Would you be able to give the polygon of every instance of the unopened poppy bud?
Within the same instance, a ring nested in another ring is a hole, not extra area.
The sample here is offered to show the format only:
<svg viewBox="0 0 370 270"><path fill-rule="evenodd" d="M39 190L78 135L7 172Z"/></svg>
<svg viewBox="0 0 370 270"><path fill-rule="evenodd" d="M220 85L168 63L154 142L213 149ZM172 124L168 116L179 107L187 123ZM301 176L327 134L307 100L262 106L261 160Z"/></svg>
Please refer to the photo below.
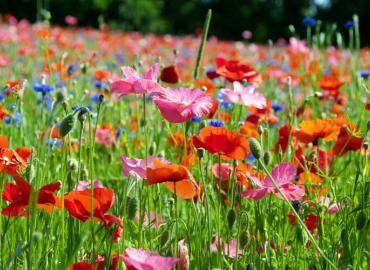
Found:
<svg viewBox="0 0 370 270"><path fill-rule="evenodd" d="M246 270L253 270L254 268L252 263L248 263L246 267Z"/></svg>
<svg viewBox="0 0 370 270"><path fill-rule="evenodd" d="M75 123L75 119L73 114L68 114L60 123L59 130L59 134L62 138L66 136L67 134L71 132L71 131L74 127Z"/></svg>
<svg viewBox="0 0 370 270"><path fill-rule="evenodd" d="M43 236L42 233L36 231L32 233L32 239L37 242L38 241L42 240Z"/></svg>
<svg viewBox="0 0 370 270"><path fill-rule="evenodd" d="M362 230L365 226L366 228L367 221L367 217L365 211L364 212L363 210L359 212L356 219L356 226L357 230Z"/></svg>
<svg viewBox="0 0 370 270"><path fill-rule="evenodd" d="M228 226L230 230L231 230L236 220L236 211L232 208L228 210L227 217Z"/></svg>
<svg viewBox="0 0 370 270"><path fill-rule="evenodd" d="M269 165L271 161L272 157L270 152L266 151L263 156L264 161L265 165Z"/></svg>
<svg viewBox="0 0 370 270"><path fill-rule="evenodd" d="M263 134L264 130L263 126L259 125L257 131L258 129L258 132L261 136Z"/></svg>
<svg viewBox="0 0 370 270"><path fill-rule="evenodd" d="M136 198L134 197L127 197L127 215L128 219L134 220L133 219L135 218L138 206L138 203Z"/></svg>
<svg viewBox="0 0 370 270"><path fill-rule="evenodd" d="M153 142L151 146L150 144L149 151L149 155L154 155L155 151L156 153L157 146L155 142Z"/></svg>
<svg viewBox="0 0 370 270"><path fill-rule="evenodd" d="M59 90L56 94L56 102L59 103L63 102L65 98L63 93L60 91Z"/></svg>
<svg viewBox="0 0 370 270"><path fill-rule="evenodd" d="M160 237L160 243L161 247L164 247L168 241L170 237L170 234L168 230L164 230L166 231L163 231Z"/></svg>
<svg viewBox="0 0 370 270"><path fill-rule="evenodd" d="M248 232L245 230L246 231L242 231L239 237L239 243L241 248L243 248L248 244L249 240L248 238L249 238Z"/></svg>
<svg viewBox="0 0 370 270"><path fill-rule="evenodd" d="M78 170L78 163L76 159L71 158L71 160L70 158L67 162L67 170L71 172L77 172Z"/></svg>
<svg viewBox="0 0 370 270"><path fill-rule="evenodd" d="M249 138L249 144L251 151L253 155L256 159L260 159L263 155L263 151L261 146L258 140L254 138Z"/></svg>
<svg viewBox="0 0 370 270"><path fill-rule="evenodd" d="M98 100L98 105L100 105L104 100L104 95L102 94L100 94Z"/></svg>
<svg viewBox="0 0 370 270"><path fill-rule="evenodd" d="M197 150L197 154L200 159L203 158L205 150L201 148L200 148L198 149Z"/></svg>
<svg viewBox="0 0 370 270"><path fill-rule="evenodd" d="M348 231L345 227L341 232L341 235L340 235L342 243L345 244L343 243L347 243L348 239Z"/></svg>
<svg viewBox="0 0 370 270"><path fill-rule="evenodd" d="M363 145L364 150L367 151L369 148L369 143L368 142L364 142Z"/></svg>

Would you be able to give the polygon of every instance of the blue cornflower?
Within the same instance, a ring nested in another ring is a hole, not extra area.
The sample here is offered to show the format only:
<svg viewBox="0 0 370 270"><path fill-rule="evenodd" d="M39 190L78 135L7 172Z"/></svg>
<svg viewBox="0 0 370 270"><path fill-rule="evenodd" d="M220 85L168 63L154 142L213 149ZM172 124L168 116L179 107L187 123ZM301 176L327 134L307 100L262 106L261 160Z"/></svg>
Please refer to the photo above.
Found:
<svg viewBox="0 0 370 270"><path fill-rule="evenodd" d="M104 82L100 81L95 81L94 84L97 89L101 89L105 87L105 86Z"/></svg>
<svg viewBox="0 0 370 270"><path fill-rule="evenodd" d="M306 26L312 26L312 27L317 25L317 21L313 18L309 17L307 17L303 19L303 24Z"/></svg>
<svg viewBox="0 0 370 270"><path fill-rule="evenodd" d="M200 123L201 121L201 117L196 116L192 118L191 117L191 121L194 123Z"/></svg>
<svg viewBox="0 0 370 270"><path fill-rule="evenodd" d="M71 64L69 64L67 70L67 74L69 75L73 75L75 73L76 69L77 69L75 65Z"/></svg>
<svg viewBox="0 0 370 270"><path fill-rule="evenodd" d="M116 133L116 139L118 139L125 133L125 129L121 127L122 128L117 128Z"/></svg>
<svg viewBox="0 0 370 270"><path fill-rule="evenodd" d="M10 124L11 122L11 117L7 116L3 118L5 119L4 120L5 124Z"/></svg>
<svg viewBox="0 0 370 270"><path fill-rule="evenodd" d="M100 95L101 94L95 94L91 96L90 99L92 102L97 103L98 103Z"/></svg>
<svg viewBox="0 0 370 270"><path fill-rule="evenodd" d="M256 161L256 158L252 155L254 154L250 153L249 154L247 158L247 161L250 163L252 163Z"/></svg>
<svg viewBox="0 0 370 270"><path fill-rule="evenodd" d="M277 112L282 111L284 111L284 106L282 104L274 103L273 102L272 109Z"/></svg>
<svg viewBox="0 0 370 270"><path fill-rule="evenodd" d="M347 28L353 28L354 26L354 22L352 21L347 21L344 23L344 27Z"/></svg>
<svg viewBox="0 0 370 270"><path fill-rule="evenodd" d="M359 74L361 78L367 79L370 75L370 70L365 70L363 71L359 71Z"/></svg>
<svg viewBox="0 0 370 270"><path fill-rule="evenodd" d="M35 85L34 83L34 91L41 93L44 95L46 95L48 93L52 92L54 90L53 86L44 84L40 84L36 83Z"/></svg>
<svg viewBox="0 0 370 270"><path fill-rule="evenodd" d="M211 120L209 123L210 126L219 127L224 127L224 123L222 121L216 120Z"/></svg>
<svg viewBox="0 0 370 270"><path fill-rule="evenodd" d="M233 108L233 104L232 103L222 102L221 105L225 110L231 110Z"/></svg>
<svg viewBox="0 0 370 270"><path fill-rule="evenodd" d="M122 53L117 53L115 56L117 61L121 63L122 64L123 64L127 63L127 59L125 57Z"/></svg>

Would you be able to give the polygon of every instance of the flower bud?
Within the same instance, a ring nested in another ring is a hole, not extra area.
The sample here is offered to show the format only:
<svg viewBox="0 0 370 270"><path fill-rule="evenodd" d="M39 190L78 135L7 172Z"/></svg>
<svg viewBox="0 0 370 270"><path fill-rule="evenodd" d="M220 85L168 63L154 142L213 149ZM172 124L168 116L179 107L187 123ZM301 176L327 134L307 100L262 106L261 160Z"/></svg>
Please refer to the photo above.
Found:
<svg viewBox="0 0 370 270"><path fill-rule="evenodd" d="M242 231L239 237L239 243L241 248L243 248L248 244L249 240L248 237L249 239L248 232L246 231Z"/></svg>
<svg viewBox="0 0 370 270"><path fill-rule="evenodd" d="M203 158L205 150L201 148L200 148L198 149L197 150L197 154L200 159Z"/></svg>
<svg viewBox="0 0 370 270"><path fill-rule="evenodd" d="M253 155L256 159L260 159L263 155L263 151L261 146L258 140L254 138L249 138L249 144L251 151Z"/></svg>
<svg viewBox="0 0 370 270"><path fill-rule="evenodd" d="M32 233L32 239L37 242L41 240L42 240L43 236L41 232L38 232L36 231Z"/></svg>
<svg viewBox="0 0 370 270"><path fill-rule="evenodd" d="M264 131L264 127L262 125L258 125L258 126L257 130L260 135L262 135Z"/></svg>
<svg viewBox="0 0 370 270"><path fill-rule="evenodd" d="M88 113L89 113L89 110L85 107L83 107L79 110L78 115L78 119L81 123L85 121Z"/></svg>
<svg viewBox="0 0 370 270"><path fill-rule="evenodd" d="M127 210L127 215L128 219L134 220L133 219L135 218L138 206L138 203L136 198L134 197L127 197L127 206L126 212Z"/></svg>
<svg viewBox="0 0 370 270"><path fill-rule="evenodd" d="M78 170L78 163L76 159L71 158L71 160L70 158L67 162L67 170L71 172L77 172Z"/></svg>
<svg viewBox="0 0 370 270"><path fill-rule="evenodd" d="M236 220L236 211L232 208L231 207L228 211L227 216L228 228L231 230Z"/></svg>
<svg viewBox="0 0 370 270"><path fill-rule="evenodd" d="M56 102L59 103L63 102L65 99L63 92L59 91L56 93Z"/></svg>
<svg viewBox="0 0 370 270"><path fill-rule="evenodd" d="M272 157L270 153L270 151L269 153L268 151L264 153L263 157L265 165L269 165L271 161Z"/></svg>
<svg viewBox="0 0 370 270"><path fill-rule="evenodd" d="M59 134L62 138L66 136L74 127L75 123L75 119L73 114L68 114L60 123L59 130Z"/></svg>

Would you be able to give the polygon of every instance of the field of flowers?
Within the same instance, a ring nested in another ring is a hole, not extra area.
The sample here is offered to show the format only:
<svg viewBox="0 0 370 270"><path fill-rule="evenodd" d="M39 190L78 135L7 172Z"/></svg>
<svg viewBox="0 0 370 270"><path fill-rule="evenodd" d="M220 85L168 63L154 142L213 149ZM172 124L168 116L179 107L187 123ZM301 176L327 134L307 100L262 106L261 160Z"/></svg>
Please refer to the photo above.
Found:
<svg viewBox="0 0 370 270"><path fill-rule="evenodd" d="M73 17L66 18L70 27L52 26L48 20L33 25L8 15L0 22L0 170L1 174L0 225L0 269L135 269L139 270L200 269L370 269L369 207L370 189L369 139L370 119L370 50L360 47L357 18L345 24L349 33L322 32L314 19L306 18L307 33L264 46L246 42L226 42L213 37L209 12L203 33L181 37L117 32L103 26L100 30L75 27Z"/></svg>

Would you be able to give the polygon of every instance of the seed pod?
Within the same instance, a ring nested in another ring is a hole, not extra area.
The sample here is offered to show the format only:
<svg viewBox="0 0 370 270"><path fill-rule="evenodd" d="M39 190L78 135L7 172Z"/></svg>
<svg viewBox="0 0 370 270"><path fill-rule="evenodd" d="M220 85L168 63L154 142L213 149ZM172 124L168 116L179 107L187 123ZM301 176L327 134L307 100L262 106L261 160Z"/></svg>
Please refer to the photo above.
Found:
<svg viewBox="0 0 370 270"><path fill-rule="evenodd" d="M134 197L127 197L127 210L126 208L127 213L127 217L132 220L135 218L138 206L138 203L136 198Z"/></svg>
<svg viewBox="0 0 370 270"><path fill-rule="evenodd" d="M241 248L243 248L248 244L249 240L249 238L248 240L249 236L247 231L243 231L243 233L242 231L239 237L239 243Z"/></svg>
<svg viewBox="0 0 370 270"><path fill-rule="evenodd" d="M161 247L164 247L168 241L170 236L170 234L168 230L164 230L166 231L163 231L160 237L160 243Z"/></svg>
<svg viewBox="0 0 370 270"><path fill-rule="evenodd" d="M260 159L263 155L263 151L261 146L258 140L254 138L249 138L249 144L251 151L253 155L256 159Z"/></svg>
<svg viewBox="0 0 370 270"><path fill-rule="evenodd" d="M259 125L257 129L258 133L261 135L263 134L264 130L263 126L261 125Z"/></svg>
<svg viewBox="0 0 370 270"><path fill-rule="evenodd" d="M271 161L272 157L270 153L271 152L266 151L263 156L264 161L265 165L269 165Z"/></svg>
<svg viewBox="0 0 370 270"><path fill-rule="evenodd" d="M236 220L236 211L232 208L231 207L228 211L227 216L227 220L229 229L231 230Z"/></svg>
<svg viewBox="0 0 370 270"><path fill-rule="evenodd" d="M89 113L89 109L85 108L87 107L83 107L79 110L78 115L78 119L81 123L85 121L88 113Z"/></svg>
<svg viewBox="0 0 370 270"><path fill-rule="evenodd" d="M59 130L59 134L62 138L66 136L74 127L75 123L75 119L73 114L68 114L60 123Z"/></svg>
<svg viewBox="0 0 370 270"><path fill-rule="evenodd" d="M365 211L363 211L363 210L359 212L357 216L356 223L356 228L359 230L364 229L362 228L366 227L367 221L367 217Z"/></svg>

